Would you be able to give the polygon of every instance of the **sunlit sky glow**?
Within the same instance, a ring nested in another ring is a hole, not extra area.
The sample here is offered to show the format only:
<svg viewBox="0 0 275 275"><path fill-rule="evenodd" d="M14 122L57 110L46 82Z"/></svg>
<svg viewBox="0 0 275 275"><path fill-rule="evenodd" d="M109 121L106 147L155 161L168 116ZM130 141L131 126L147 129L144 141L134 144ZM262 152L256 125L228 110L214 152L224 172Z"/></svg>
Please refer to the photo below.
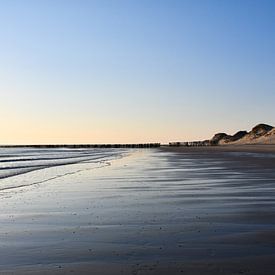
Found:
<svg viewBox="0 0 275 275"><path fill-rule="evenodd" d="M32 0L0 0L0 115L1 125L0 144L52 143L115 143L184 141L210 138L215 132L224 131L232 134L239 129L249 129L257 123L263 122L275 125L275 1L257 0L212 0L177 0L100 0L96 1L74 0Z"/></svg>

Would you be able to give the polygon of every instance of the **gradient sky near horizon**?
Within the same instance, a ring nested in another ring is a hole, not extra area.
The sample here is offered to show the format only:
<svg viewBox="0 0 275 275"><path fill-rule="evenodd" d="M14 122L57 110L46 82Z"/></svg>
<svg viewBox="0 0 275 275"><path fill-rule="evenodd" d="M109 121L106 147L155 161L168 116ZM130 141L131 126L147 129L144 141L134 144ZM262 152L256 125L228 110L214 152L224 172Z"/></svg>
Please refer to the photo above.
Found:
<svg viewBox="0 0 275 275"><path fill-rule="evenodd" d="M1 125L0 144L49 143L101 143L160 142L208 139L216 132L224 131L231 134L240 129L248 130L261 121L275 126L275 1L259 0L189 0L134 0L43 0L39 1L0 0L0 115Z"/></svg>

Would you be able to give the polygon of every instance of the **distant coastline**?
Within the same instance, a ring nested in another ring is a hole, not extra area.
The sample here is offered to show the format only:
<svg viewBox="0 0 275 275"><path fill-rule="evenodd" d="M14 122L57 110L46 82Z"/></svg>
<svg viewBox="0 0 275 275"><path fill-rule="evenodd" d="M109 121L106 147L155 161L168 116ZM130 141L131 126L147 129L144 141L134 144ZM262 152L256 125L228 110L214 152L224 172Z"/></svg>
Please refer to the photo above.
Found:
<svg viewBox="0 0 275 275"><path fill-rule="evenodd" d="M177 141L169 142L168 146L173 147L177 147L181 146L186 147L192 147L230 145L275 145L275 128L267 124L257 124L251 131L241 130L232 135L227 134L223 132L217 133L210 139L201 141ZM124 143L96 144L36 144L4 145L0 145L0 148L20 148L24 147L29 148L155 148L163 146L167 146L166 144L162 144L159 142L152 143Z"/></svg>

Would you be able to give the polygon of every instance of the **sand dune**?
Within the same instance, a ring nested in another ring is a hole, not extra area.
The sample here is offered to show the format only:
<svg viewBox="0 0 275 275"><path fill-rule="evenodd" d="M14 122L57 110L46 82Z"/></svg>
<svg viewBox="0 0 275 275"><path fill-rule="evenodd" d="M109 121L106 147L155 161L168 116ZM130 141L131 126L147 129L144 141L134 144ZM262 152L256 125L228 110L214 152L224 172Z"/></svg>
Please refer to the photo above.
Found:
<svg viewBox="0 0 275 275"><path fill-rule="evenodd" d="M272 126L265 124L258 124L249 132L244 131L240 131L233 135L228 135L225 133L221 133L215 134L213 138L209 141L213 144L220 145L237 144L241 145L242 144L275 144L275 128Z"/></svg>

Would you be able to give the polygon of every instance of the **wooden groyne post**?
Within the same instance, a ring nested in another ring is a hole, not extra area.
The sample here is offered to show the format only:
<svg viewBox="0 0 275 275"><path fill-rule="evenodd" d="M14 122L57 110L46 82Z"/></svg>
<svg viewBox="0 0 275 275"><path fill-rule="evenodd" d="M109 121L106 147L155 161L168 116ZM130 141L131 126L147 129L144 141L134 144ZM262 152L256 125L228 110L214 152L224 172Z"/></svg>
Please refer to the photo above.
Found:
<svg viewBox="0 0 275 275"><path fill-rule="evenodd" d="M36 145L38 144L32 145L4 145L0 146L0 148L18 148L22 147L27 148L153 148L160 147L160 143L141 143L137 144L44 144Z"/></svg>

